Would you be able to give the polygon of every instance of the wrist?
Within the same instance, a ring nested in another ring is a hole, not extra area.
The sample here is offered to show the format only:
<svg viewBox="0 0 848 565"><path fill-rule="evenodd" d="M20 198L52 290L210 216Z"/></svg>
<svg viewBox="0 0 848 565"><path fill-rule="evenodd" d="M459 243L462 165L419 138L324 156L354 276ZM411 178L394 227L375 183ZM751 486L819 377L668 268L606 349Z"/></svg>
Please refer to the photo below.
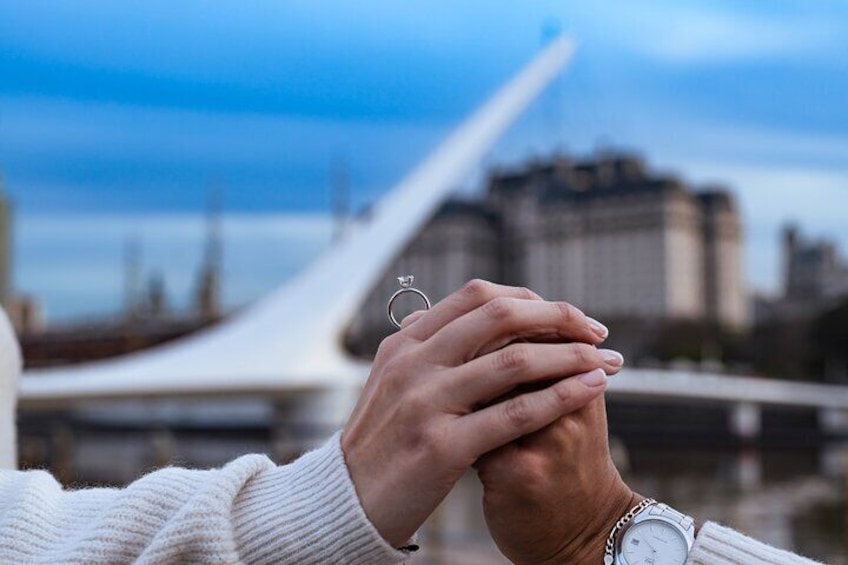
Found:
<svg viewBox="0 0 848 565"><path fill-rule="evenodd" d="M606 547L610 534L618 521L631 509L635 507L646 498L641 495L632 491L628 487L629 497L622 497L615 506L610 509L605 518L604 525L598 536L591 545L592 553L585 563L595 563L600 564L604 562Z"/></svg>
<svg viewBox="0 0 848 565"><path fill-rule="evenodd" d="M343 456L352 484L360 505L369 522L385 541L394 548L400 548L412 545L416 532L438 502L433 503L431 493L436 490L425 486L417 489L403 478L415 475L413 471L415 467L423 467L422 463L411 460L400 462L383 462L378 468L370 464L374 458L364 457L354 446L352 441L343 434L341 443ZM397 494L404 493L403 497Z"/></svg>
<svg viewBox="0 0 848 565"><path fill-rule="evenodd" d="M610 490L605 504L601 506L595 520L589 522L581 544L574 553L560 563L599 564L604 563L605 548L610 533L620 518L626 514L629 510L640 503L644 497L634 492L619 478L616 485Z"/></svg>
<svg viewBox="0 0 848 565"><path fill-rule="evenodd" d="M645 498L630 489L616 472L615 478L610 485L596 491L599 497L595 504L586 504L585 509L592 514L586 517L585 526L582 531L565 545L554 555L550 558L535 562L535 565L572 565L576 564L599 565L604 563L605 548L608 537L618 520L632 508L641 502Z"/></svg>

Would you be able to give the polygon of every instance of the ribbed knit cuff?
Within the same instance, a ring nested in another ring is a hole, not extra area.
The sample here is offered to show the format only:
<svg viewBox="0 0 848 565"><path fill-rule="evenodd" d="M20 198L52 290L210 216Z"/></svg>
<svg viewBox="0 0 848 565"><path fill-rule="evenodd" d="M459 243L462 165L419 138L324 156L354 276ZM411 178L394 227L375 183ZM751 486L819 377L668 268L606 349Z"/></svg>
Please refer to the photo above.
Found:
<svg viewBox="0 0 848 565"><path fill-rule="evenodd" d="M731 529L708 521L700 530L686 564L693 565L748 565L752 563L778 565L820 565L815 562L786 551L780 550L755 540Z"/></svg>
<svg viewBox="0 0 848 565"><path fill-rule="evenodd" d="M250 480L235 502L234 525L240 553L246 563L268 564L275 563L322 564L333 563L380 565L402 563L408 555L392 547L386 542L365 515L346 466L340 444L341 433L337 433L326 445L303 456L291 464L265 470Z"/></svg>

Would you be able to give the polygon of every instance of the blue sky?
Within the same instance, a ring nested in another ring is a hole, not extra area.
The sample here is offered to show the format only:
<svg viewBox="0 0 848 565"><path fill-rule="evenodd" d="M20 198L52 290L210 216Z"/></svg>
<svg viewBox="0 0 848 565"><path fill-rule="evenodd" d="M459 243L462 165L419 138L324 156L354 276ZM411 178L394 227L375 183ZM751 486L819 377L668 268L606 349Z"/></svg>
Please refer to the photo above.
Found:
<svg viewBox="0 0 848 565"><path fill-rule="evenodd" d="M814 235L832 237L848 249L848 57L848 4L838 1L612 1L447 2L443 0L347 3L335 1L147 2L140 4L85 0L73 2L8 0L0 4L0 169L16 206L16 286L42 298L54 319L115 312L121 306L121 253L128 236L143 240L145 269L165 272L176 303L185 302L200 255L205 194L211 185L224 190L228 304L250 301L296 270L328 243L329 169L339 158L347 164L357 207L377 199L445 135L538 50L543 28L560 27L579 41L578 55L567 73L499 145L484 164L513 163L560 148L584 155L602 145L638 150L658 169L676 172L697 183L717 181L734 189L743 207L747 226L747 275L753 289L775 289L778 278L777 228L786 219L795 219Z"/></svg>

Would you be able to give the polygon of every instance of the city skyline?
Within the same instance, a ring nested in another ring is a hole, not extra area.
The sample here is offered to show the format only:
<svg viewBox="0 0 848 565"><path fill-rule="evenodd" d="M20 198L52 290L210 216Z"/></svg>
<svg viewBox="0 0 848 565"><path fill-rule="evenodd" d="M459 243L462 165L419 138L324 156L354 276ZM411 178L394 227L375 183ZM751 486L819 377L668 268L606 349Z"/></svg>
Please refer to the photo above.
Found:
<svg viewBox="0 0 848 565"><path fill-rule="evenodd" d="M528 5L372 3L354 9L338 3L284 6L260 2L237 7L152 2L140 10L103 2L29 4L9 1L0 10L0 167L17 208L17 288L44 297L52 314L67 316L121 301L121 253L126 237L145 232L151 269L172 272L168 285L179 295L188 254L200 261L200 248L202 212L209 184L224 186L228 213L240 218L261 213L251 237L232 235L226 253L239 259L226 280L228 302L240 302L268 290L306 261L302 249L319 250L329 238L330 163L341 156L349 166L355 207L375 200L427 153L452 126L537 50L543 27L560 27L580 40L573 68L496 149L486 164L511 163L561 147L582 155L602 145L636 149L658 168L674 171L695 184L716 180L736 191L746 224L747 280L756 289L776 289L779 271L779 228L784 220L796 220L813 236L827 236L848 248L848 115L842 103L848 88L843 59L847 8L837 3L723 3L653 1L643 5L537 2ZM310 245L273 235L288 229L270 220L281 216L312 227ZM296 251L294 259L280 256L274 269L262 264L283 245ZM162 216L167 224L145 228ZM102 224L98 237L85 237Z"/></svg>

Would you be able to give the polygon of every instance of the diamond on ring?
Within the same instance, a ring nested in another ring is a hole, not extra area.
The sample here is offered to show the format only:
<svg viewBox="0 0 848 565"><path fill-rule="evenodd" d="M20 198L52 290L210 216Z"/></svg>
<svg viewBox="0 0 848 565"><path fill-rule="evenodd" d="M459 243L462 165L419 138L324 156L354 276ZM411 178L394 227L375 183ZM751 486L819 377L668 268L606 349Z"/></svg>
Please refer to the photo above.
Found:
<svg viewBox="0 0 848 565"><path fill-rule="evenodd" d="M397 280L399 284L403 289L407 289L411 288L414 282L414 275L405 275L397 277Z"/></svg>

